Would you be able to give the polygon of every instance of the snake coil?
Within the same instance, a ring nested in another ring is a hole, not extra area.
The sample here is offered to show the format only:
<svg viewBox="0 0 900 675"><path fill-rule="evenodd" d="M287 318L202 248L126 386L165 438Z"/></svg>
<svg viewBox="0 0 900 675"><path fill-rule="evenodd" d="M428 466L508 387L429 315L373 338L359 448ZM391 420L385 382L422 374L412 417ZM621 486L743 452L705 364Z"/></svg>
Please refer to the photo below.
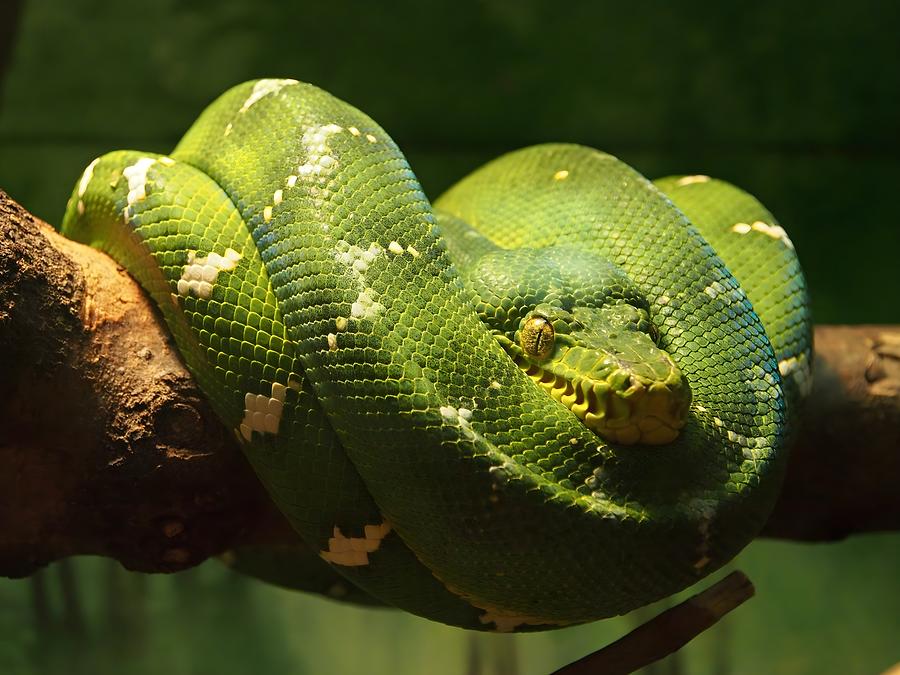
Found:
<svg viewBox="0 0 900 675"><path fill-rule="evenodd" d="M756 535L774 504L785 462L785 438L809 380L811 342L805 285L789 239L757 200L727 184L696 175L651 183L625 164L596 150L572 145L542 145L510 153L473 172L430 206L399 148L371 118L318 88L291 80L264 79L235 86L207 107L170 155L117 150L90 163L74 190L62 226L64 234L108 251L136 278L157 304L188 366L224 423L231 427L270 495L319 560L371 597L435 620L475 629L522 630L549 628L616 615L678 591L724 564ZM515 363L475 312L469 287L458 276L468 240L499 249L533 249L539 261L544 247L565 245L604 258L631 280L657 346L677 365L691 389L678 437L659 445L605 441ZM453 240L462 223L473 232Z"/></svg>

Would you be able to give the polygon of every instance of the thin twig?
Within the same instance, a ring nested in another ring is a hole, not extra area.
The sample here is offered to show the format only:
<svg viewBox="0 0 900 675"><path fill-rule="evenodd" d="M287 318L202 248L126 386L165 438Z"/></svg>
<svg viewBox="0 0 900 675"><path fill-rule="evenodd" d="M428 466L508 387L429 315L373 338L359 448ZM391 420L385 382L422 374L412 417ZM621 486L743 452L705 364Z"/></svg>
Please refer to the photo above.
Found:
<svg viewBox="0 0 900 675"><path fill-rule="evenodd" d="M556 671L553 675L624 675L655 662L678 650L695 637L712 626L729 612L753 596L754 588L748 577L740 571L734 571L712 586L674 607L666 610L652 619L611 644Z"/></svg>

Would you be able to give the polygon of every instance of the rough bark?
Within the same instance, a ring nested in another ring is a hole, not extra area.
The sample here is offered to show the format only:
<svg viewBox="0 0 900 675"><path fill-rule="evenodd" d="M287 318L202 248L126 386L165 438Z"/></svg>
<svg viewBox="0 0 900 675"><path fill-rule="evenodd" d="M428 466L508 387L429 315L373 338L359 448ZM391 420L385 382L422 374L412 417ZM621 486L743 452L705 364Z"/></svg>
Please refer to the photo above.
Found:
<svg viewBox="0 0 900 675"><path fill-rule="evenodd" d="M217 420L176 353L153 308L130 277L106 255L62 238L0 192L0 513L0 575L25 576L54 560L81 553L113 557L130 569L151 572L174 571L192 566L268 529L283 527L229 432Z"/></svg>
<svg viewBox="0 0 900 675"><path fill-rule="evenodd" d="M814 386L806 405L798 441L792 449L787 475L780 499L762 536L811 541L838 540L854 533L900 529L900 492L896 486L900 474L900 326L870 325L819 325L815 330Z"/></svg>
<svg viewBox="0 0 900 675"><path fill-rule="evenodd" d="M112 557L131 569L149 572L180 570L240 544L293 542L293 534L267 500L229 430L222 428L184 367L151 305L131 278L107 256L64 239L0 192L0 534L0 576L26 576L53 560L76 554L94 554ZM895 486L900 464L900 326L819 326L816 330L815 383L798 444L793 453L782 497L763 535L808 540L838 539L853 533L900 528L900 498Z"/></svg>

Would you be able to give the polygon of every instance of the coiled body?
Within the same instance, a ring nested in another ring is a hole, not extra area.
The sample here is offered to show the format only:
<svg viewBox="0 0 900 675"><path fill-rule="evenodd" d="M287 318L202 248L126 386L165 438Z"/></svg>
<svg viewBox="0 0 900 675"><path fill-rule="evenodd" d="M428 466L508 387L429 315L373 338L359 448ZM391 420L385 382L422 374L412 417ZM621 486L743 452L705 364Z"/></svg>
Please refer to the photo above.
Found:
<svg viewBox="0 0 900 675"><path fill-rule="evenodd" d="M808 371L810 345L805 290L792 249L759 290L760 299L777 294L772 322L761 322L741 286L685 215L694 202L702 215L720 206L719 189L748 212L721 207L735 240L789 249L772 218L754 199L715 181L679 179L669 194L688 199L684 212L636 172L610 156L580 146L538 146L507 155L470 175L437 201L438 219L397 146L369 117L317 88L290 80L261 80L236 86L210 105L168 157L130 151L111 152L90 165L76 187L63 224L64 234L103 248L122 262L156 301L187 363L222 419L236 434L266 488L302 538L344 577L377 599L436 620L471 628L514 630L554 627L618 614L679 590L727 561L757 533L773 504L784 466L784 430L797 402L785 399L778 361L794 386ZM654 446L607 443L524 373L480 321L438 227L441 219L463 220L500 248L570 244L602 256L623 270L644 296L655 339L684 373L693 394L685 423L674 441ZM695 189L716 206L688 198Z"/></svg>

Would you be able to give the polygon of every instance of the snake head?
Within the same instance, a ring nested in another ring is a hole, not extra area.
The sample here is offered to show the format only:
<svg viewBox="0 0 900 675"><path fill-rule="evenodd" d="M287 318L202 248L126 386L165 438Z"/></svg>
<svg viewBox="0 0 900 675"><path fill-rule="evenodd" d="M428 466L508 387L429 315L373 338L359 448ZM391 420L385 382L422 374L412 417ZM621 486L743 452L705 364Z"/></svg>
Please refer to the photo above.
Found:
<svg viewBox="0 0 900 675"><path fill-rule="evenodd" d="M574 247L553 245L538 249L490 250L464 269L463 280L473 293L477 314L511 358L550 395L578 416L587 427L608 441L626 444L664 444L673 441L686 422L692 394L684 375L669 354L657 346L658 334L650 319L649 306L638 288L619 266L597 255Z"/></svg>
<svg viewBox="0 0 900 675"><path fill-rule="evenodd" d="M669 355L655 344L653 331L646 310L622 303L599 307L576 307L569 311L549 305L539 305L523 318L513 336L497 335L497 339L521 369L549 394L579 417L587 427L608 441L626 444L665 444L674 440L686 421L691 399L690 388L681 371Z"/></svg>

